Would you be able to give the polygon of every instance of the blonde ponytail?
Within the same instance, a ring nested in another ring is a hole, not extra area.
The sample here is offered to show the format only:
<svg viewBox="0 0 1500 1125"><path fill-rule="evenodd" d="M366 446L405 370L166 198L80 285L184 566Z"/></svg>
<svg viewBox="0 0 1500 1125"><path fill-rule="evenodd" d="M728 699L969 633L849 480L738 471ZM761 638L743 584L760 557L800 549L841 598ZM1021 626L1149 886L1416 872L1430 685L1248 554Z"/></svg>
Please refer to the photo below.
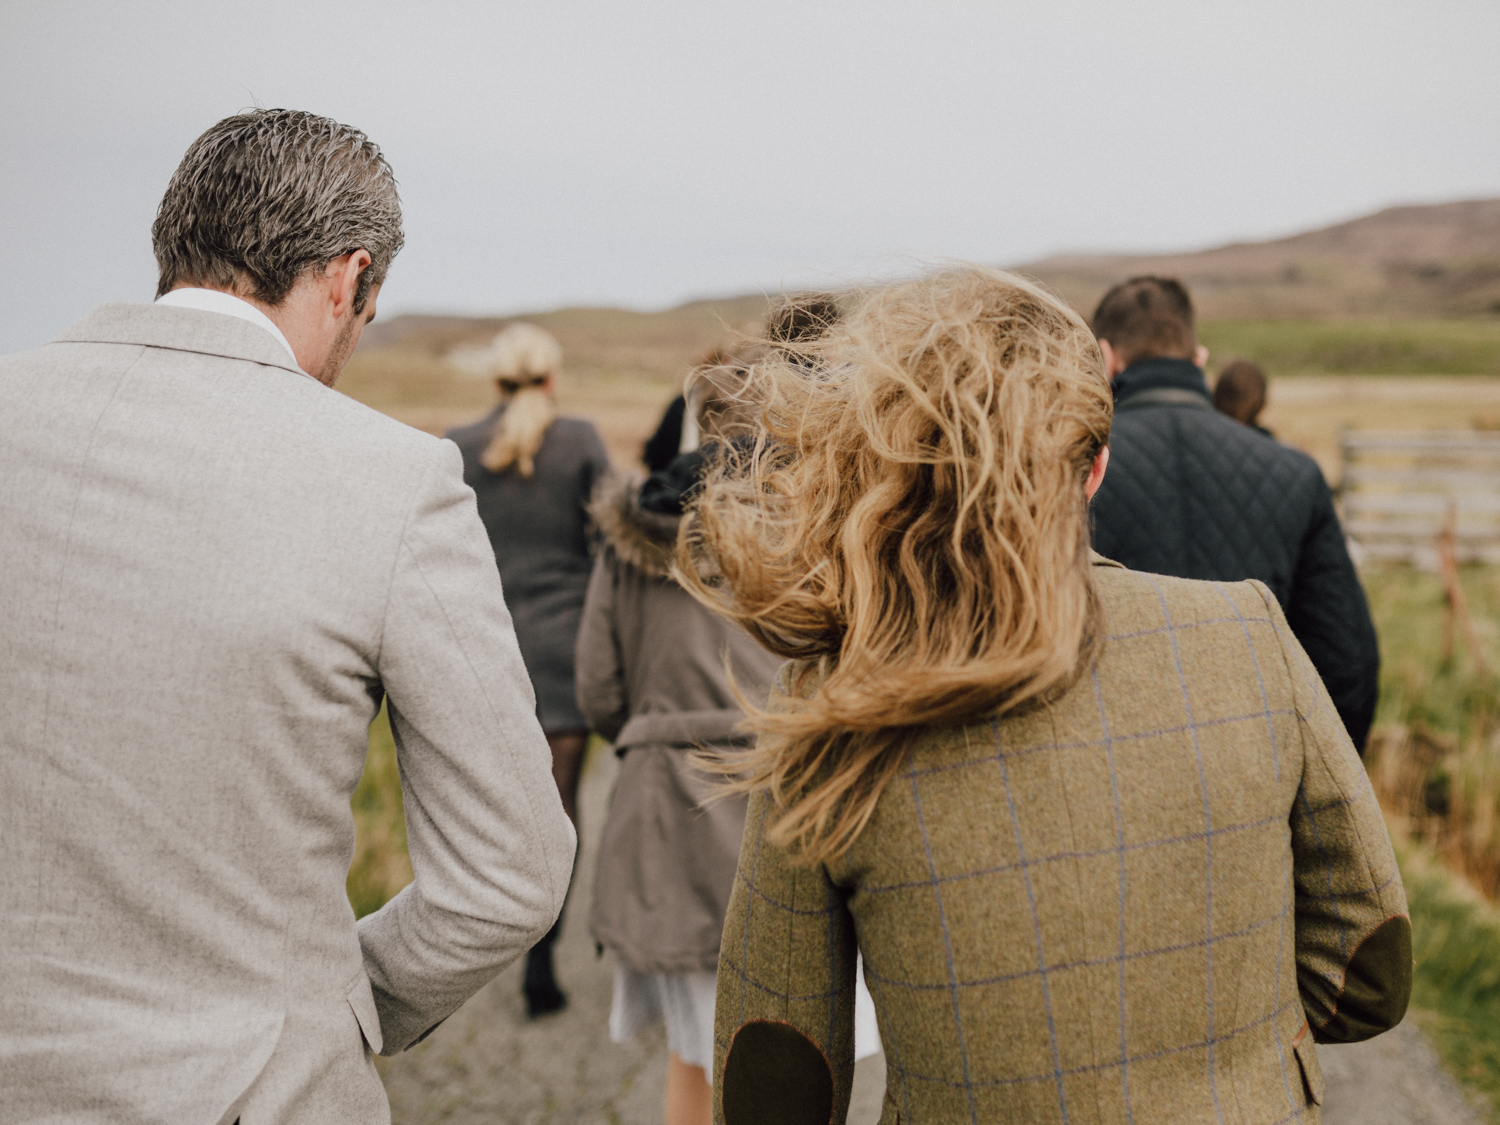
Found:
<svg viewBox="0 0 1500 1125"><path fill-rule="evenodd" d="M495 379L500 387L505 408L497 420L480 463L491 472L502 473L514 467L524 479L534 476L534 458L557 414L548 382L561 370L562 348L550 333L534 325L518 322L508 325L487 346L459 348L448 354L450 364L472 378Z"/></svg>
<svg viewBox="0 0 1500 1125"><path fill-rule="evenodd" d="M551 395L539 381L511 391L503 412L497 420L489 442L481 457L481 463L490 472L501 473L514 466L522 478L529 479L534 475L534 458L556 415L556 407Z"/></svg>

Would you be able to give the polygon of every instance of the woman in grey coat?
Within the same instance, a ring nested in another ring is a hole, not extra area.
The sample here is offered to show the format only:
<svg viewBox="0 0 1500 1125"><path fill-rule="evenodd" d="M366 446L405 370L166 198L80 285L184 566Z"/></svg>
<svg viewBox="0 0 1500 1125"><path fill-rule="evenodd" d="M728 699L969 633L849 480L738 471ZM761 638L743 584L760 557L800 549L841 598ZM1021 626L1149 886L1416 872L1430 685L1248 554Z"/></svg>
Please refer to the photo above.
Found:
<svg viewBox="0 0 1500 1125"><path fill-rule="evenodd" d="M690 764L693 747L735 747L743 737L738 725L743 716L725 669L749 699L764 700L782 660L696 601L669 576L683 504L696 486L705 454L690 451L647 479L618 480L602 490L591 511L605 541L594 567L578 640L578 699L594 730L614 742L621 763L600 846L590 923L594 938L619 956L610 1026L611 1038L621 1042L658 1018L666 1021L668 1043L667 1122L708 1121L711 1089L706 1075L712 1059L714 984L722 929L744 824L745 800L736 796L710 803L711 781Z"/></svg>
<svg viewBox="0 0 1500 1125"><path fill-rule="evenodd" d="M591 568L586 504L597 482L608 474L608 457L595 427L584 419L557 417L553 394L562 356L558 342L541 328L519 323L508 326L488 347L456 353L452 360L472 375L495 380L502 400L487 417L446 434L463 452L465 480L475 491L479 514L489 534L525 664L535 691L538 716L552 751L554 775L566 813L577 823L576 795L589 724L577 707L574 680L574 648ZM567 1001L555 982L551 955L558 929L556 925L529 953L523 991L532 1016L560 1009Z"/></svg>

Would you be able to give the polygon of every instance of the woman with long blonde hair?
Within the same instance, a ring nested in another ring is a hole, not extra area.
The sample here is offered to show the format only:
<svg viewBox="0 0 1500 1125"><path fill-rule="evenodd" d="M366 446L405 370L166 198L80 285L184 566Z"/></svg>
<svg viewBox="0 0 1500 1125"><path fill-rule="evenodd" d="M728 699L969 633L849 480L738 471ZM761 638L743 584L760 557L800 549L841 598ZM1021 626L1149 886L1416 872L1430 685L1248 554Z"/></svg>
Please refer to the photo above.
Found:
<svg viewBox="0 0 1500 1125"><path fill-rule="evenodd" d="M487 417L446 434L463 453L465 480L474 489L481 518L489 533L520 648L536 694L538 716L552 751L555 777L566 813L577 823L577 790L589 726L576 703L574 648L592 564L586 506L595 486L609 471L608 457L594 425L583 419L558 416L554 398L563 352L555 337L535 325L513 322L484 347L461 349L449 357L459 371L494 383L501 401ZM528 1012L535 1017L561 1008L567 1001L556 982L552 954L557 925L530 951L523 986Z"/></svg>
<svg viewBox="0 0 1500 1125"><path fill-rule="evenodd" d="M1099 350L1082 319L1050 294L1011 274L964 266L856 294L846 315L792 363L770 358L751 373L764 431L752 453L711 475L692 510L677 569L685 586L789 661L768 709L748 708L759 743L721 766L752 797L721 952L716 1009L715 1118L730 1124L843 1121L850 1091L855 950L862 951L887 1057L886 1121L1316 1121L1322 1086L1312 1043L1365 1038L1399 1022L1410 986L1410 931L1392 851L1365 775L1323 687L1263 584L1192 582L1130 572L1090 553L1088 501L1105 473L1112 404ZM710 584L688 563L701 551L723 578Z"/></svg>

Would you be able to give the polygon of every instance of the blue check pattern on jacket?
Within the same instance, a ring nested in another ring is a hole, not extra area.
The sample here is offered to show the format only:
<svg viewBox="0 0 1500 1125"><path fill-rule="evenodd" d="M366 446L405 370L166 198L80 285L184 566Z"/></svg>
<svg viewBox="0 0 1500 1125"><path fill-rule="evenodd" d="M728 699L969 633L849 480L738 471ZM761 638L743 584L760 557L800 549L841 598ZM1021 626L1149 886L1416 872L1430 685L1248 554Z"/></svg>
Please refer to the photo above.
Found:
<svg viewBox="0 0 1500 1125"><path fill-rule="evenodd" d="M764 835L773 813L764 793L753 797L720 961L716 1073L721 1079L738 1029L757 1020L789 1024L820 1048L834 1079L836 1121L843 1119L851 1080L854 949L862 950L888 1062L885 1122L1316 1122L1322 1083L1313 1042L1363 1038L1399 1021L1410 986L1409 926L1400 878L1373 791L1323 686L1263 584L1194 582L1132 572L1101 561L1096 571L1108 636L1096 665L1059 698L1028 713L924 732L851 852L830 865L802 866ZM739 1125L737 1091L716 1082L717 1119Z"/></svg>

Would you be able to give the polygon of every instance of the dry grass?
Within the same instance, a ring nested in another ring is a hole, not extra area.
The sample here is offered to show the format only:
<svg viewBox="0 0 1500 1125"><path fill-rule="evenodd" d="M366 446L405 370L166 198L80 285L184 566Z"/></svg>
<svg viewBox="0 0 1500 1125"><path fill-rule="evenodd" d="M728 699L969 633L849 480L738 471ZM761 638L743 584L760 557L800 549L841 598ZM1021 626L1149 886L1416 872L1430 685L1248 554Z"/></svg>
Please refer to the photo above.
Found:
<svg viewBox="0 0 1500 1125"><path fill-rule="evenodd" d="M1500 1097L1500 956L1500 910L1447 870L1426 847L1397 839L1397 852L1412 918L1414 965L1412 1007L1421 1027L1432 1039L1450 1070L1489 1104L1489 1120L1495 1120L1494 1108Z"/></svg>
<svg viewBox="0 0 1500 1125"><path fill-rule="evenodd" d="M1445 659L1444 622L1447 602L1439 576L1402 568L1366 573L1365 580L1382 643L1383 663L1378 724L1366 756L1373 784L1399 831L1431 848L1447 864L1492 898L1500 897L1500 711L1494 674L1477 666L1460 643ZM1460 580L1483 655L1492 669L1500 652L1500 571L1486 566L1460 569Z"/></svg>
<svg viewBox="0 0 1500 1125"><path fill-rule="evenodd" d="M1343 428L1500 428L1500 319L1455 321L1220 321L1201 324L1201 335L1212 351L1211 367L1238 355L1262 361L1274 379L1264 420L1284 441L1315 456L1331 481L1337 477L1338 433ZM618 465L632 464L694 358L764 314L766 297L749 296L648 314L608 309L571 309L525 317L554 331L565 347L565 370L558 390L562 410L594 420ZM441 358L453 345L486 339L507 322L499 319L400 317L374 326L338 384L351 397L433 434L480 416L494 402L491 387L459 377Z"/></svg>
<svg viewBox="0 0 1500 1125"><path fill-rule="evenodd" d="M666 404L676 395L691 363L711 346L723 345L765 313L767 297L751 296L688 305L655 314L613 309L571 309L520 317L550 330L564 346L565 368L557 391L561 410L594 421L617 464L630 464L639 457L641 444L654 429ZM508 320L477 318L401 317L371 327L367 345L363 343L338 383L341 392L413 426L437 434L484 414L494 403L491 385L466 379L444 364L442 357L454 345L487 340Z"/></svg>

